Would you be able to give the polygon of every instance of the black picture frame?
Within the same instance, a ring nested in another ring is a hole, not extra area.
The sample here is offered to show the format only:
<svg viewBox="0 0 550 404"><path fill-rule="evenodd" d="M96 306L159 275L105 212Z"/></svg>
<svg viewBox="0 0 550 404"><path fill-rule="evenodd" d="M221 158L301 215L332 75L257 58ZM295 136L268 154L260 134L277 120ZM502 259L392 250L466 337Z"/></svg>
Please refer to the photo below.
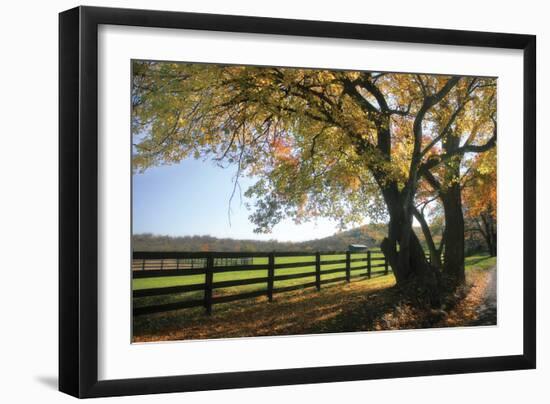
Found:
<svg viewBox="0 0 550 404"><path fill-rule="evenodd" d="M59 218L59 390L80 398L300 384L510 370L535 368L536 364L536 170L535 166L536 76L536 36L526 35L329 22L143 10L79 7L59 14ZM98 381L98 137L98 28L100 24L317 37L447 45L455 45L523 50L524 69L523 120L523 181L523 232L523 351L521 355L390 363L288 369Z"/></svg>

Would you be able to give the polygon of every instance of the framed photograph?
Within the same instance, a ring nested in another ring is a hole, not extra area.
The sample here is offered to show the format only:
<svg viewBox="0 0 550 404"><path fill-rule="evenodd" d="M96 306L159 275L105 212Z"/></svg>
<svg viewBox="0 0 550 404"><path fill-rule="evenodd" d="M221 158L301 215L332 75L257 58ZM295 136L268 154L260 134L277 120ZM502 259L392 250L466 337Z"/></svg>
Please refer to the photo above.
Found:
<svg viewBox="0 0 550 404"><path fill-rule="evenodd" d="M525 35L157 11L80 7L60 13L60 187L59 390L79 398L480 372L536 368L535 165L536 36Z"/></svg>

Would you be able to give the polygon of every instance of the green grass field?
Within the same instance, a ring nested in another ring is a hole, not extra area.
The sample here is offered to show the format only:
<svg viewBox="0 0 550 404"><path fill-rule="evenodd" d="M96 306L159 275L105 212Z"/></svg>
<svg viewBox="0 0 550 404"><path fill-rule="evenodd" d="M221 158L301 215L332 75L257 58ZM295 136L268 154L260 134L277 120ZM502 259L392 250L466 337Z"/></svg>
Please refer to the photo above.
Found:
<svg viewBox="0 0 550 404"><path fill-rule="evenodd" d="M133 280L133 290L160 288L174 286L201 284L205 282L205 275L194 275L190 276L139 278ZM275 269L275 276L305 273L312 273L311 276L298 279L275 281L274 289L308 283L315 281L315 265L302 267ZM177 294L136 298L134 300L134 306L139 307L185 300L191 300L200 298L204 295L202 291ZM214 273L213 283L225 281L267 277L267 269L248 271L239 271L220 273ZM263 290L267 290L267 282L257 284L214 289L214 296L230 295ZM275 264L302 263L316 260L314 256L293 256L289 257L275 257ZM345 264L332 264L328 263L321 266L321 270L341 268L341 272L321 275L321 280L325 280L345 276ZM351 262L351 275L366 274L366 269L353 269L366 265L366 261ZM381 252L372 252L371 257L373 266L383 264L383 256ZM321 255L321 261L331 261L345 259L345 254L340 255ZM372 277L381 275L384 271L384 267L374 267L371 272ZM253 265L267 265L267 257L253 259ZM352 259L366 258L367 254L359 253L352 254Z"/></svg>
<svg viewBox="0 0 550 404"><path fill-rule="evenodd" d="M132 285L134 290L149 289L176 286L200 284L204 283L204 275L144 278L134 279ZM202 291L146 297L134 298L134 307L139 307L190 300L201 299L203 295ZM315 265L305 267L276 269L275 276L303 273L312 273L312 275L304 278L279 281L275 281L274 289L309 283L315 281ZM225 281L267 277L267 270L239 271L214 274L214 283ZM214 296L232 295L268 289L266 283L220 288L214 289ZM495 258L479 255L466 258L466 269L474 268L483 269L495 265ZM373 267L371 273L373 281L387 283L389 287L393 282L393 274L384 275L384 267ZM328 264L321 265L321 270L341 268L341 272L321 275L321 281L345 276L345 265L341 263L337 264ZM276 257L275 264L295 263L313 261L315 256L298 256L294 257ZM351 263L351 275L366 274L366 269L353 269L367 264L363 261ZM383 264L382 252L372 252L372 266ZM321 255L321 261L327 261L345 259L345 255ZM267 264L267 258L254 258L253 265ZM352 259L359 258L366 258L366 254L357 253L352 255ZM362 277L356 279L367 279Z"/></svg>

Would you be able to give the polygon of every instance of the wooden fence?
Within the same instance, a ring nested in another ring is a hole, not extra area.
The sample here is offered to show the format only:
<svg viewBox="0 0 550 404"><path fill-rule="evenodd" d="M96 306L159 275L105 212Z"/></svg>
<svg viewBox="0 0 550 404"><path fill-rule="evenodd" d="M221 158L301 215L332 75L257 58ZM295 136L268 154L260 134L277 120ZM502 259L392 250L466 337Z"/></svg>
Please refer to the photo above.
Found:
<svg viewBox="0 0 550 404"><path fill-rule="evenodd" d="M134 252L132 266L133 279L149 278L201 276L201 283L140 289L133 290L133 298L181 294L202 292L201 297L188 300L142 306L134 305L133 315L142 315L186 308L203 306L209 315L212 311L212 305L263 296L267 296L268 300L272 301L275 294L313 287L320 291L322 285L341 281L349 282L354 278L362 277L369 280L374 273L386 276L389 272L388 263L379 251L351 252L287 252L265 253L215 252ZM214 282L214 274L239 273L262 270L267 272L267 276L234 279ZM235 294L215 296L214 290L224 288L264 284L265 289ZM314 281L287 286L275 287L275 282L306 278L316 279ZM302 268L314 266L314 271L280 274L281 270ZM338 274L342 275L322 280L323 275ZM298 258L299 262L291 262L291 258ZM282 258L288 262L276 262ZM329 257L341 255L335 259ZM377 267L383 269L374 271ZM329 269L322 268L330 265Z"/></svg>

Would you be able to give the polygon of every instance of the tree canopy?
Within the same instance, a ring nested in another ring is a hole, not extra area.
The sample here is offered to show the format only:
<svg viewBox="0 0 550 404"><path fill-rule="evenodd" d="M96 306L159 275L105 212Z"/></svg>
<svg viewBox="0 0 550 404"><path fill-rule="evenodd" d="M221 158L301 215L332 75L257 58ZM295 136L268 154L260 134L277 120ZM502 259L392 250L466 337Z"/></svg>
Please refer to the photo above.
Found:
<svg viewBox="0 0 550 404"><path fill-rule="evenodd" d="M423 199L444 195L477 160L471 156L494 148L496 141L496 82L495 78L337 70L137 61L133 63L132 114L134 169L139 171L155 165L176 163L188 157L210 159L225 167L233 165L237 176L246 175L260 179L244 193L255 201L251 218L258 231L267 232L285 216L299 221L321 216L339 219L343 225L360 221L369 216L390 218L389 234L385 252L393 267L402 266L395 274L404 278L418 262L419 244L411 228L415 208Z"/></svg>

